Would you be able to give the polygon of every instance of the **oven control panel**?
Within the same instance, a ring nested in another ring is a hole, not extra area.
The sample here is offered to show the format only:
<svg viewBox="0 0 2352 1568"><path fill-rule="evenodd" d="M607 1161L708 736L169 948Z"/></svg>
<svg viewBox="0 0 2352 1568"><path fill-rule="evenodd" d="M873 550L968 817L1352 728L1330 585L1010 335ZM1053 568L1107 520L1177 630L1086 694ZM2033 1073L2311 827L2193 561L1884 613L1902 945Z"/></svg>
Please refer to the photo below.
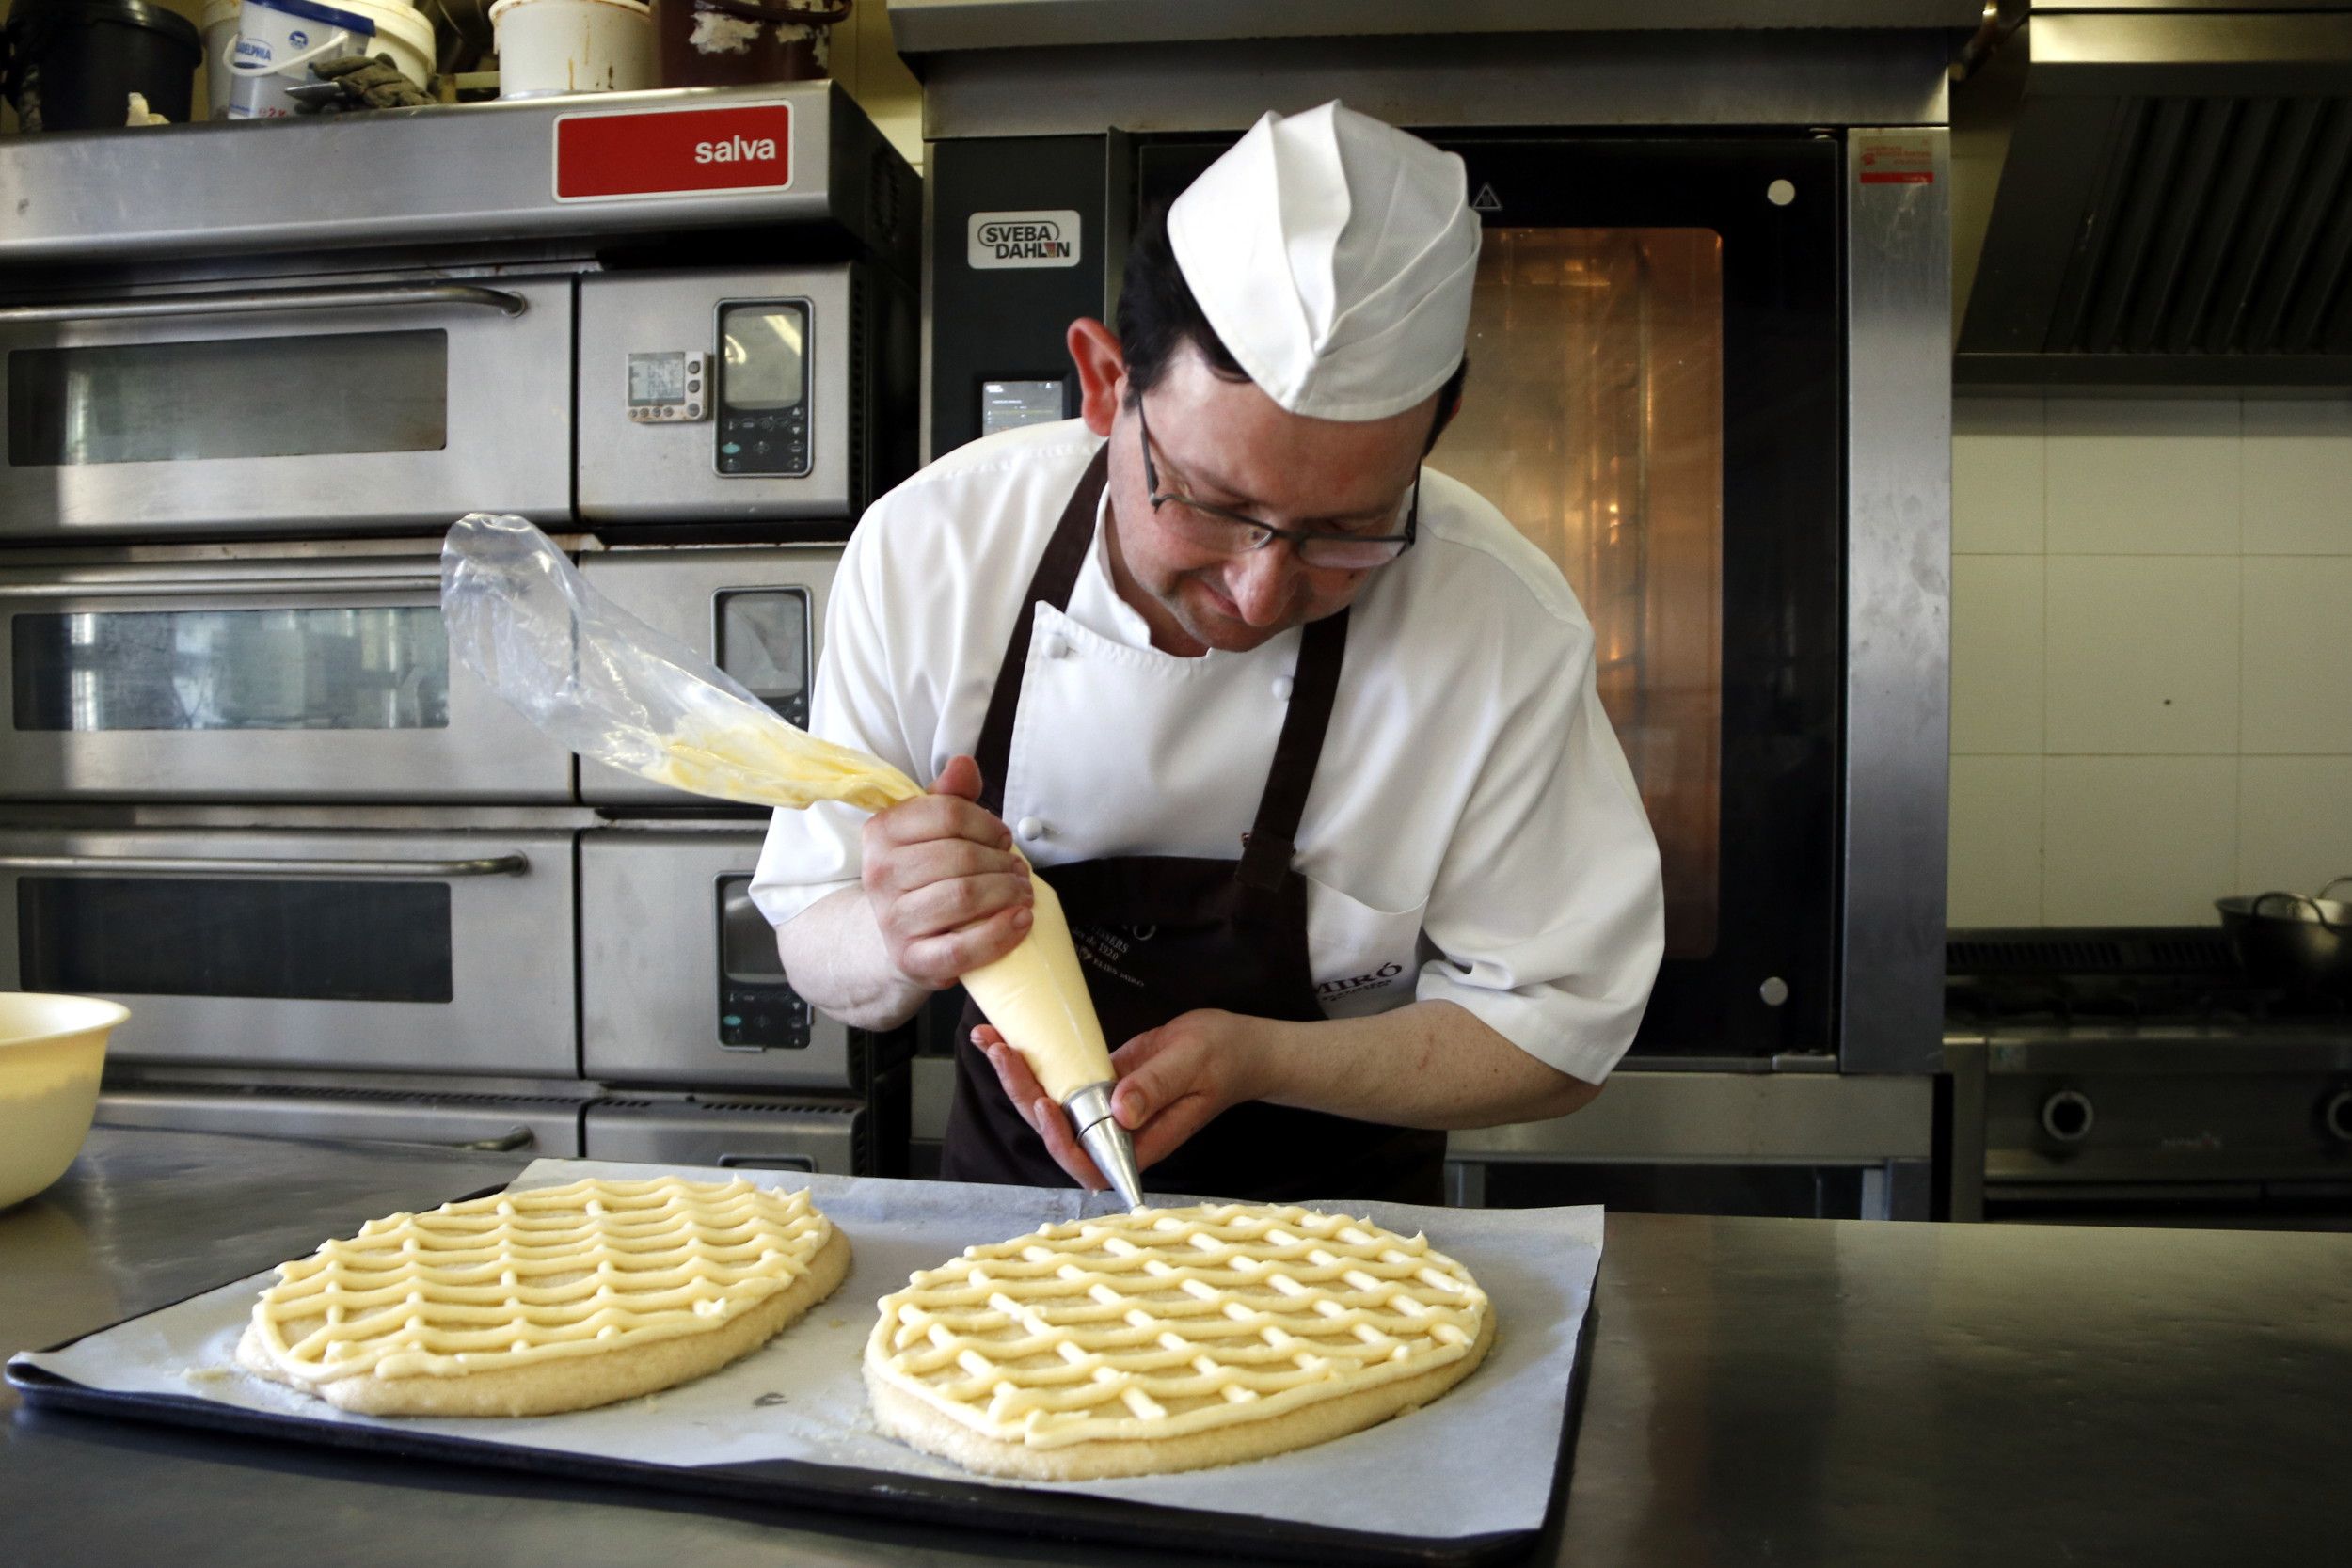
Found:
<svg viewBox="0 0 2352 1568"><path fill-rule="evenodd" d="M717 1036L723 1049L746 1051L805 1050L811 1043L815 1021L813 1009L786 981L773 930L749 896L749 877L732 875L721 878L717 885L721 942L717 1004Z"/></svg>
<svg viewBox="0 0 2352 1568"><path fill-rule="evenodd" d="M715 464L720 474L740 476L803 476L810 471L810 438L808 425L810 307L805 300L738 301L723 303L717 313L720 355Z"/></svg>

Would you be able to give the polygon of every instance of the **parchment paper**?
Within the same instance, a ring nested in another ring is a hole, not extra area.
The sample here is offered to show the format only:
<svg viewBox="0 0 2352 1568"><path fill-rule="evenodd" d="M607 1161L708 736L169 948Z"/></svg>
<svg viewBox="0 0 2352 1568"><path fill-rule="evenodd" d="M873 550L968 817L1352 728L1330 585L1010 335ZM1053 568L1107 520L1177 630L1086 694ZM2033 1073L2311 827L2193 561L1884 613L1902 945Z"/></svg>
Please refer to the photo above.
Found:
<svg viewBox="0 0 2352 1568"><path fill-rule="evenodd" d="M787 1459L1051 1492L1064 1490L1152 1504L1435 1540L1538 1528L1548 1510L1578 1336L1600 1258L1603 1211L1597 1207L1491 1212L1360 1203L1327 1205L1406 1235L1419 1232L1467 1265L1496 1305L1498 1339L1481 1370L1431 1405L1359 1433L1285 1455L1213 1470L1082 1483L1040 1483L980 1478L879 1434L866 1409L860 1364L879 1299L964 1249L1117 1206L1114 1196L1065 1191L545 1159L529 1166L513 1187L552 1186L589 1176L637 1180L666 1173L721 1181L740 1174L785 1191L810 1186L817 1204L850 1236L854 1267L837 1292L762 1349L701 1381L596 1410L531 1418L382 1418L353 1415L235 1368L232 1349L270 1273L257 1275L88 1337L59 1352L14 1357L94 1389L188 1397L326 1422L405 1428L466 1439L688 1467Z"/></svg>

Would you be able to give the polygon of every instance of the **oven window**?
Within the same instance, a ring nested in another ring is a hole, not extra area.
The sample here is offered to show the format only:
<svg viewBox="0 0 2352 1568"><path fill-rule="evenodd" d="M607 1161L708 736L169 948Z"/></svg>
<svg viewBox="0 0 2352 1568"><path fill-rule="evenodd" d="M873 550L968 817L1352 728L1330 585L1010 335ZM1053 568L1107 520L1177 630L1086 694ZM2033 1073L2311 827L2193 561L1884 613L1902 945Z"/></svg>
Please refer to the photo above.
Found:
<svg viewBox="0 0 2352 1568"><path fill-rule="evenodd" d="M449 727L449 653L438 607L405 607L17 614L12 632L14 727L21 731L411 730Z"/></svg>
<svg viewBox="0 0 2352 1568"><path fill-rule="evenodd" d="M718 598L717 661L722 669L789 722L806 724L810 632L807 591L792 588L732 591Z"/></svg>
<svg viewBox="0 0 2352 1568"><path fill-rule="evenodd" d="M450 887L445 882L337 882L332 880L77 876L23 878L17 882L21 974L27 990L66 992L405 1003L449 1003L453 996Z"/></svg>
<svg viewBox="0 0 2352 1568"><path fill-rule="evenodd" d="M1470 392L1430 461L1486 497L1561 567L1594 626L1597 688L1638 782L1663 859L1667 958L1704 958L1716 949L1720 900L1724 300L1721 237L1709 229L1488 228L1484 235L1470 329Z"/></svg>
<svg viewBox="0 0 2352 1568"><path fill-rule="evenodd" d="M18 467L103 465L118 463L437 451L446 446L449 382L447 332L409 330L12 351L8 356L8 441L9 465Z"/></svg>

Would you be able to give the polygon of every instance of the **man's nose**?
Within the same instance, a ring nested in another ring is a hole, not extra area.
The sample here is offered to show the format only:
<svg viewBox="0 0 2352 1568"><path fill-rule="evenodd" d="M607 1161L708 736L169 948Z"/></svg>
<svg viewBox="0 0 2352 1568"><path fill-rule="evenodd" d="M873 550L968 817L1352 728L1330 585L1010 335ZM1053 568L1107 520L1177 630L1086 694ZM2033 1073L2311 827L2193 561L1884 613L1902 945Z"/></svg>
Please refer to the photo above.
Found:
<svg viewBox="0 0 2352 1568"><path fill-rule="evenodd" d="M1227 590L1247 623L1256 627L1273 625L1281 619L1295 593L1297 567L1290 546L1281 540L1232 559L1225 574Z"/></svg>

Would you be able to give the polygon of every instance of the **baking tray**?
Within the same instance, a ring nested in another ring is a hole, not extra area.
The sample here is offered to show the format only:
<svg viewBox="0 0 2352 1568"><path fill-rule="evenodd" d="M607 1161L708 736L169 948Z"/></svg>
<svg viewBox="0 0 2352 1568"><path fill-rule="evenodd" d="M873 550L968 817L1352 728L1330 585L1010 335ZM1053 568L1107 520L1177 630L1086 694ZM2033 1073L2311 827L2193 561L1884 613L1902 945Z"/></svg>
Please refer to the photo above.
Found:
<svg viewBox="0 0 2352 1568"><path fill-rule="evenodd" d="M350 1417L269 1386L296 1409L261 1409L207 1397L86 1381L21 1355L6 1370L27 1404L340 1448L364 1453L469 1464L568 1480L615 1482L788 1508L827 1510L1076 1542L1101 1542L1326 1562L1426 1565L1480 1564L1520 1551L1558 1513L1582 1402L1593 1327L1587 1275L1568 1375L1525 1401L1552 1442L1542 1471L1549 1483L1543 1506L1526 1526L1468 1534L1420 1535L1098 1495L1098 1488L1014 1483L916 1471L950 1468L905 1449L902 1468L824 1463L805 1456L716 1463L660 1462L433 1430L421 1422ZM199 1309L198 1303L261 1281L240 1277L36 1354L70 1358L75 1347ZM668 1171L720 1180L736 1173L544 1160L513 1185L542 1185L585 1174L644 1176ZM1438 1243L1457 1256L1478 1249L1445 1246L1447 1231L1468 1232L1482 1211L1417 1211L1383 1205L1345 1205L1388 1225L1425 1212ZM1202 1476L1263 1478L1284 1465L1307 1480L1355 1437ZM877 1187L916 1189L936 1199L938 1184L813 1178L820 1206L842 1206L852 1190L871 1199ZM1031 1193L1049 1212L1032 1224L1067 1216L1079 1196L1035 1189L977 1189L973 1195L999 1204ZM850 1308L861 1325L871 1323L867 1307L846 1287L803 1323ZM685 1388L724 1388L724 1379L756 1377L757 1353ZM1422 1421L1434 1440L1445 1439L1445 1400L1392 1422ZM848 1228L855 1244L885 1227L869 1218ZM1467 1395L1493 1370L1506 1341L1499 1341L1497 1355L1460 1388ZM653 1408L674 1390L604 1409ZM1503 1334L1513 1329L1509 1305L1498 1296ZM1510 1218L1521 1228L1541 1218L1522 1211ZM579 1418L538 1418L536 1428ZM984 1229L979 1241L1020 1232Z"/></svg>

